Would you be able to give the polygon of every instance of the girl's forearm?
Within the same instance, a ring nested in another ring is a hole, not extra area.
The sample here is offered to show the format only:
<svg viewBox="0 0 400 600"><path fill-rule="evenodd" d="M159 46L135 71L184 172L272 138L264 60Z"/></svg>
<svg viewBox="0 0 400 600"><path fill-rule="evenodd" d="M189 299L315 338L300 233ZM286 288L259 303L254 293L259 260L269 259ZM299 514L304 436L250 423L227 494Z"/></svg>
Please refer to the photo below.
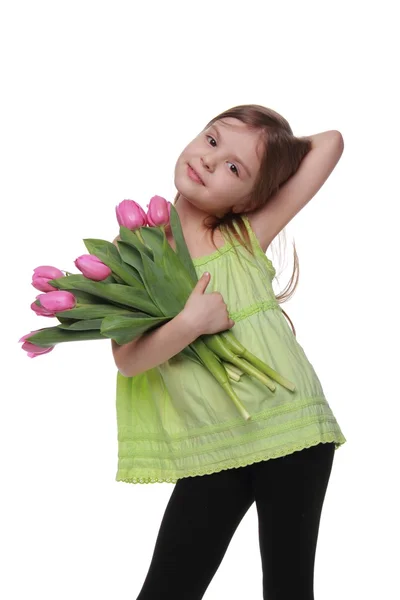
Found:
<svg viewBox="0 0 400 600"><path fill-rule="evenodd" d="M178 315L166 323L149 332L147 332L134 340L117 348L114 343L114 359L117 367L121 374L127 377L132 377L153 368L166 361L180 352L187 346L197 339L199 335L191 326L182 310Z"/></svg>
<svg viewBox="0 0 400 600"><path fill-rule="evenodd" d="M337 140L343 142L342 134L337 130L330 130L323 132L307 136L306 137L311 140L312 144L312 148L315 148L324 143L328 141Z"/></svg>

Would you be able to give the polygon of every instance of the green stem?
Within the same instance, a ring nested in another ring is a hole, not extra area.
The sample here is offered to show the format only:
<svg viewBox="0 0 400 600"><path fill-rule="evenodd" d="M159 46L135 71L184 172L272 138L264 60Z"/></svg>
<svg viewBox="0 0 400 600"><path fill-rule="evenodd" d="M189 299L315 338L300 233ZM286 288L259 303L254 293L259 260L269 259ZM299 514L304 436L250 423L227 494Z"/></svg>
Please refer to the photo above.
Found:
<svg viewBox="0 0 400 600"><path fill-rule="evenodd" d="M221 333L222 336L231 350L256 367L260 371L288 390L294 392L296 388L294 384L278 373L263 361L246 349L237 339L230 330L228 330Z"/></svg>
<svg viewBox="0 0 400 600"><path fill-rule="evenodd" d="M243 358L236 355L234 355L234 359L232 359L232 363L236 366L244 371L248 375L253 377L258 380L264 385L266 385L274 393L276 389L276 386L272 380L266 374L262 372L254 365Z"/></svg>
<svg viewBox="0 0 400 600"><path fill-rule="evenodd" d="M206 343L202 340L200 335L191 345L196 352L206 368L207 368L232 400L241 415L246 421L251 419L251 417L232 388L226 371L223 365L215 356L213 352L207 347Z"/></svg>
<svg viewBox="0 0 400 600"><path fill-rule="evenodd" d="M136 229L135 231L134 229L134 232L142 243L143 243L144 246L146 246L145 242L142 235L140 231L140 229Z"/></svg>
<svg viewBox="0 0 400 600"><path fill-rule="evenodd" d="M235 352L230 349L225 339L218 334L212 334L210 335L205 335L201 336L207 346L221 358L226 361L230 362L247 374L259 380L262 384L266 385L273 393L277 387L273 383L270 378L266 376L263 372L259 371L255 366L239 357Z"/></svg>
<svg viewBox="0 0 400 600"><path fill-rule="evenodd" d="M240 381L240 376L234 371L233 370L233 365L231 365L225 361L222 363L227 373L229 378L237 382Z"/></svg>
<svg viewBox="0 0 400 600"><path fill-rule="evenodd" d="M241 377L244 373L242 370L235 366L230 363L231 362L222 361L223 364L225 368L231 372L233 372L238 379L235 378L235 380L239 381ZM218 360L222 360L218 357L217 356Z"/></svg>

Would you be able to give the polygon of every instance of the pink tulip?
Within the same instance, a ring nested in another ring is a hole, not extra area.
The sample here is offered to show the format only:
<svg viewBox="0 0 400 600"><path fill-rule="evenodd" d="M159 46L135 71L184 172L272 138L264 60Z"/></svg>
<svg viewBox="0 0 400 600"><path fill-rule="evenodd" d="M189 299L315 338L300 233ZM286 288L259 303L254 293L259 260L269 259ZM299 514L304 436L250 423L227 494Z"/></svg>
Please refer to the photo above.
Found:
<svg viewBox="0 0 400 600"><path fill-rule="evenodd" d="M164 198L157 195L152 197L148 205L147 217L147 221L148 225L153 227L158 226L169 224L170 216L171 204Z"/></svg>
<svg viewBox="0 0 400 600"><path fill-rule="evenodd" d="M33 302L30 306L30 307L38 316L53 317L55 316L53 312L52 311L48 311L41 306Z"/></svg>
<svg viewBox="0 0 400 600"><path fill-rule="evenodd" d="M147 225L147 219L146 214L142 207L136 202L132 200L127 199L120 202L118 206L116 206L116 212L117 220L120 226L123 226L133 231L139 228Z"/></svg>
<svg viewBox="0 0 400 600"><path fill-rule="evenodd" d="M22 346L22 349L26 351L28 353L28 357L33 358L40 355L47 353L53 350L55 346L52 346L47 348L41 347L29 342L25 342Z"/></svg>
<svg viewBox="0 0 400 600"><path fill-rule="evenodd" d="M34 272L32 278L32 285L37 289L44 292L53 291L57 288L47 282L50 280L55 279L65 276L62 271L55 267L44 265L46 266L40 266L34 269Z"/></svg>
<svg viewBox="0 0 400 600"><path fill-rule="evenodd" d="M74 262L75 266L81 271L86 278L96 281L101 281L107 278L112 272L110 268L106 265L95 255L85 254L77 258Z"/></svg>
<svg viewBox="0 0 400 600"><path fill-rule="evenodd" d="M71 309L76 305L76 299L74 295L70 292L61 290L62 291L53 291L42 294L39 294L36 298L40 303L43 308L48 311L55 313Z"/></svg>
<svg viewBox="0 0 400 600"><path fill-rule="evenodd" d="M55 347L53 346L47 348L38 346L31 342L25 340L41 330L34 330L20 338L19 342L24 342L21 348L28 353L28 357L32 358L42 354L48 353Z"/></svg>

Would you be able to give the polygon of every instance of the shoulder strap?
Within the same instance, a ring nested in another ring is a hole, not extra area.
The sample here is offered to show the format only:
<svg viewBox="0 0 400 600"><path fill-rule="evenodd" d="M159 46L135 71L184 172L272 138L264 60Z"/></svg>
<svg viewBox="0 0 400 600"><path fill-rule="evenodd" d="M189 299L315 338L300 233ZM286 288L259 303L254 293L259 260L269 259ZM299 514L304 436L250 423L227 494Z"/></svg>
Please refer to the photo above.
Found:
<svg viewBox="0 0 400 600"><path fill-rule="evenodd" d="M251 239L254 245L264 254L261 248L258 243L258 241L254 233L247 216L244 212L241 216L249 233ZM287 319L290 323L293 332L295 337L296 337L296 332L293 324L291 320L287 314L283 309L281 309L283 313Z"/></svg>

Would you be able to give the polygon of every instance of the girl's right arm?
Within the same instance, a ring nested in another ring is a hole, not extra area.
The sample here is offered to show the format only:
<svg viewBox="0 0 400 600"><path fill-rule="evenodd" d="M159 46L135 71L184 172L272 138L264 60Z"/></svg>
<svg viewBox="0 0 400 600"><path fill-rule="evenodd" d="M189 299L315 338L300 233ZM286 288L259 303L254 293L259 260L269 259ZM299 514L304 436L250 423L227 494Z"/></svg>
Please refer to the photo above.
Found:
<svg viewBox="0 0 400 600"><path fill-rule="evenodd" d="M178 315L163 325L138 337L124 345L119 345L113 340L111 340L114 359L116 365L120 373L126 377L132 377L159 365L177 354L199 337L199 333L191 326L185 313L182 310Z"/></svg>

